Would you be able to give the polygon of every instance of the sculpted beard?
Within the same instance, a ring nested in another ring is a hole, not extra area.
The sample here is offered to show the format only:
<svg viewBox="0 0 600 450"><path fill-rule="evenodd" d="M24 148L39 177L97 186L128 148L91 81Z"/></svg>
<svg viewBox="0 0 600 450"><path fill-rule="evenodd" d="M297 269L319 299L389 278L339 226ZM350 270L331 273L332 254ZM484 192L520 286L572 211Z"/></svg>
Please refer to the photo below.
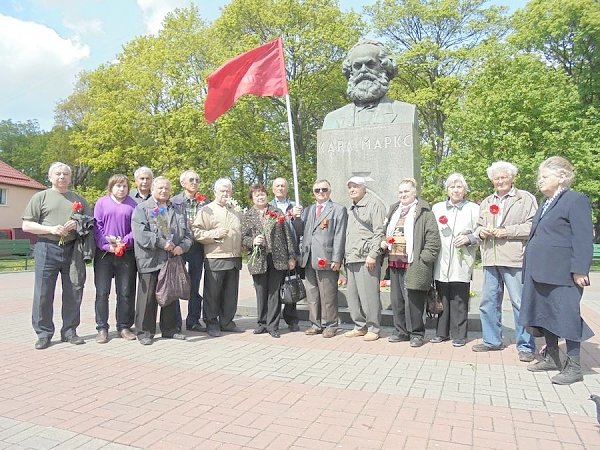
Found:
<svg viewBox="0 0 600 450"><path fill-rule="evenodd" d="M347 95L354 103L370 103L378 100L384 96L389 90L389 80L387 75L384 70L377 74L366 71L362 71L350 75L347 87Z"/></svg>

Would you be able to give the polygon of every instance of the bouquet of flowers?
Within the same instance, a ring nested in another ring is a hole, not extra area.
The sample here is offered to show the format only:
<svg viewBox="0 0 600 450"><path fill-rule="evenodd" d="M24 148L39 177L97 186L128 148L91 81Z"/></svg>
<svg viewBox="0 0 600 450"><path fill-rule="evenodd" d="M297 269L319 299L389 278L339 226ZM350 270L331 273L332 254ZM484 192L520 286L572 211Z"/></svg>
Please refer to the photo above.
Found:
<svg viewBox="0 0 600 450"><path fill-rule="evenodd" d="M124 254L126 249L126 245L122 240L120 236L116 236L108 235L110 236L106 236L106 240L112 245L116 246L114 254L118 257L122 257Z"/></svg>
<svg viewBox="0 0 600 450"><path fill-rule="evenodd" d="M71 213L67 221L73 219L77 220L76 221L84 216L84 215L80 213L83 211L84 207L83 203L78 201L74 201L71 207ZM65 236L61 236L59 241L59 245L64 245L65 241ZM76 217L76 214L80 216L81 217Z"/></svg>
<svg viewBox="0 0 600 450"><path fill-rule="evenodd" d="M151 217L155 219L156 226L165 239L170 240L172 237L170 226L168 218L168 210L166 206L158 207L158 206L150 211Z"/></svg>
<svg viewBox="0 0 600 450"><path fill-rule="evenodd" d="M261 220L262 224L262 232L263 236L270 236L272 231L276 224L283 224L285 221L285 215L279 214L275 211L271 211L267 209L264 214L264 220ZM261 253L261 246L254 245L249 260L250 263L254 263Z"/></svg>

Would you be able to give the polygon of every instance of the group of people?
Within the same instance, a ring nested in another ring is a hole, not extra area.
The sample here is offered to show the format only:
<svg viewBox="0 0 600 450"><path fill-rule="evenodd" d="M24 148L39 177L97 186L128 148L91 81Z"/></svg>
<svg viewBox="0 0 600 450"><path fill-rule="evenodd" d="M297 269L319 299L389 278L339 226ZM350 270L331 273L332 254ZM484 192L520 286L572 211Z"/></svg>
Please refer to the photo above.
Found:
<svg viewBox="0 0 600 450"><path fill-rule="evenodd" d="M310 325L305 334L333 338L338 332L338 284L341 271L345 272L347 301L354 327L343 335L373 342L381 337L380 281L386 257L394 330L388 342L408 341L413 348L425 344L424 312L428 293L434 284L444 305L438 317L434 345L451 339L455 348L466 345L470 285L478 247L481 251L484 279L481 303L482 342L471 347L476 353L503 350L502 303L505 286L513 306L516 344L520 361L529 362L530 371L559 370L552 382L565 385L582 380L579 343L593 334L580 316L579 305L584 287L588 284L593 248L591 208L586 196L568 189L575 175L571 164L560 156L544 160L539 169L538 187L545 198L539 209L533 195L514 186L518 168L504 160L493 163L486 172L495 190L478 205L466 199L469 188L463 174L453 173L445 180L447 199L432 206L418 196L417 182L410 177L399 181L399 200L387 209L361 176L353 176L347 180L348 208L331 200L331 183L318 179L311 188L316 202L304 208L289 201L287 180L279 177L272 182L273 200L269 201L265 185L255 182L248 192L253 206L243 211L234 199L232 182L225 177L214 182L213 202L198 192L199 175L190 169L180 174L181 193L171 197L172 187L167 177L155 177L150 169L142 166L134 174L136 189L131 189L128 177L119 173L108 180L107 194L96 201L93 213L84 198L70 190L71 170L65 163L51 164L48 174L52 187L34 195L23 213L23 230L38 235L34 256L36 262L32 322L38 338L35 349L48 348L55 330L52 319L55 284L60 273L62 286L62 341L81 345L84 341L77 333L85 274L84 260L93 258L96 290L95 307L98 343L108 343L110 291L113 277L116 291L116 328L120 337L147 345L153 344L158 308L156 289L160 271L170 257L182 256L188 266L191 289L185 329L218 337L223 332L241 332L235 323L242 252L247 251L257 299L257 326L253 333L280 338L279 325L282 313L279 289L287 273L300 270L305 280ZM185 339L179 300L161 307L159 320L162 338ZM284 305L283 316L291 331L299 331L296 305ZM545 336L546 343L541 361L534 363L535 336ZM566 338L567 358L561 363L557 339ZM203 296L199 289L204 275Z"/></svg>

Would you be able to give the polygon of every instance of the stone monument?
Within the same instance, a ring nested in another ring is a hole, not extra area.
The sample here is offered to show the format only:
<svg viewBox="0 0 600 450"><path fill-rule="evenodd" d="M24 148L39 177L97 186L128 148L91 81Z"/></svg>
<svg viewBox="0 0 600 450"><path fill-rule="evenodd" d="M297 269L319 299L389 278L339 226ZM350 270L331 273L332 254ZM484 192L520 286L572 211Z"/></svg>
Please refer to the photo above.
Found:
<svg viewBox="0 0 600 450"><path fill-rule="evenodd" d="M347 95L353 102L326 115L322 129L317 131L317 179L327 178L332 184L332 199L343 204L348 204L346 181L353 176L361 176L367 179L367 188L388 206L397 201L399 180L406 177L420 178L419 135L415 105L393 100L386 96L391 80L397 73L397 66L381 43L365 39L351 48L343 64L343 72L348 80Z"/></svg>

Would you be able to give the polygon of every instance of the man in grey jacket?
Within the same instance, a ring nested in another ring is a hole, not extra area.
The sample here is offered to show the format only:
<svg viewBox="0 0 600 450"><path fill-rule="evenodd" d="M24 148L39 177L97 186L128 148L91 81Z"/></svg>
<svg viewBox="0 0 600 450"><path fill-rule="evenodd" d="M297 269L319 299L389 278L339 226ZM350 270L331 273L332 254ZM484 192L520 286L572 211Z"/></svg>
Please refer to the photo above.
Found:
<svg viewBox="0 0 600 450"><path fill-rule="evenodd" d="M355 325L353 330L346 332L343 336L350 337L364 336L363 341L374 341L379 339L381 315L380 288L379 284L381 272L382 251L380 244L384 237L383 225L386 216L385 207L382 202L373 195L367 192L366 182L363 177L355 176L347 180L348 192L353 204L348 208L348 222L346 234L345 263L347 282L347 299L351 317Z"/></svg>

